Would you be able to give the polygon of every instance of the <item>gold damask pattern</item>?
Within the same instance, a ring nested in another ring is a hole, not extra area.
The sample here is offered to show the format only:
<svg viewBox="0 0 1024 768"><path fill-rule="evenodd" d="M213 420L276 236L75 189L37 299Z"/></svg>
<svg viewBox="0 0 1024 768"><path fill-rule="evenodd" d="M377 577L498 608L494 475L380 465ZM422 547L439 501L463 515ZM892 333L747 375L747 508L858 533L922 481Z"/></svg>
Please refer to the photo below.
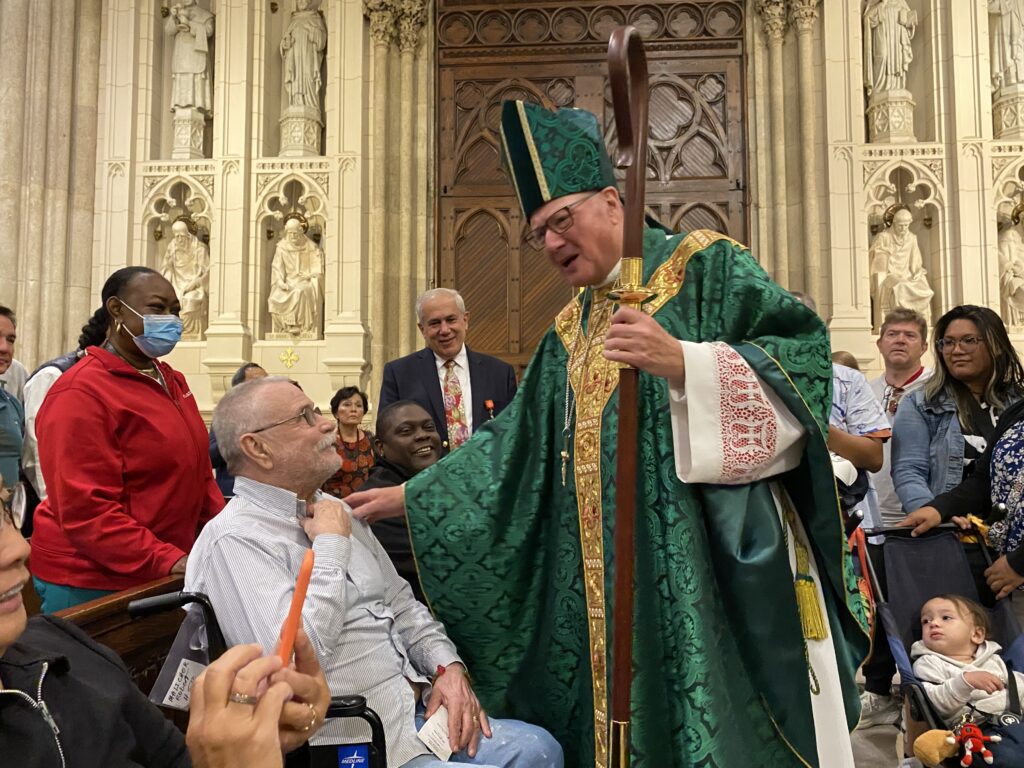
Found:
<svg viewBox="0 0 1024 768"><path fill-rule="evenodd" d="M608 714L607 627L603 538L604 518L602 503L601 454L602 413L618 385L619 365L603 357L604 341L615 306L608 298L609 288L594 291L585 332L582 325L583 306L580 300L573 300L558 315L555 322L556 331L569 356L568 375L574 398L575 423L573 449L573 465L577 499L588 623L592 676L596 767L605 768L608 754ZM668 260L654 272L647 287L658 295L644 306L647 313L653 315L681 290L687 264L694 253L727 236L707 230L698 230L685 237Z"/></svg>
<svg viewBox="0 0 1024 768"><path fill-rule="evenodd" d="M570 356L568 363L568 377L574 394L575 416L573 456L588 623L592 675L596 768L607 766L608 730L607 619L606 615L601 468L601 440L602 414L610 396L617 387L619 366L603 357L604 339L609 326L613 307L608 298L609 288L595 292L585 333L582 327L582 307L579 301L572 301L556 318L556 329Z"/></svg>

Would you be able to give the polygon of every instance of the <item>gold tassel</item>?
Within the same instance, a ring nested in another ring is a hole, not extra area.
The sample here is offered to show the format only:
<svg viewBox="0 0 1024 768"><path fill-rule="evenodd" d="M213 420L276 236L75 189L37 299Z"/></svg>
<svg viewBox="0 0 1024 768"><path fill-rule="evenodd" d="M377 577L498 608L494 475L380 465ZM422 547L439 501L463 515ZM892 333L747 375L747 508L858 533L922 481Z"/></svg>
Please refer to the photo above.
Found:
<svg viewBox="0 0 1024 768"><path fill-rule="evenodd" d="M827 628L813 577L809 574L809 560L807 551L803 544L794 535L794 545L796 560L795 590L804 639L823 640L828 637Z"/></svg>

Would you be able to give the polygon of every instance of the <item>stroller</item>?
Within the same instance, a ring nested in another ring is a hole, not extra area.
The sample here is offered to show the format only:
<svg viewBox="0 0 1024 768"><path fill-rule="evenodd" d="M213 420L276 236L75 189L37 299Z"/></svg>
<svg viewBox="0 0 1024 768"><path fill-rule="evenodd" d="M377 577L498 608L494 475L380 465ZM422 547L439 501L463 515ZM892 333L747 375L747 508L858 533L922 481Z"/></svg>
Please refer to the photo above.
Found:
<svg viewBox="0 0 1024 768"><path fill-rule="evenodd" d="M944 524L919 537L911 538L909 528L882 528L863 531L869 537L883 534L886 538L882 548L886 585L883 591L876 566L870 557L865 558L876 610L875 621L880 623L900 676L900 687L904 702L905 753L913 755L913 742L924 731L947 727L927 696L923 685L914 673L909 652L910 646L921 637L920 608L929 599L944 593L958 594L980 603L989 611L992 630L991 638L1003 647L1002 655L1012 669L1024 671L1024 637L1008 600L996 601L986 586L981 595L973 576L969 555L987 566L992 564L992 553L977 534L977 543L961 542L961 536L968 533L951 524ZM959 759L949 759L945 765L960 766Z"/></svg>

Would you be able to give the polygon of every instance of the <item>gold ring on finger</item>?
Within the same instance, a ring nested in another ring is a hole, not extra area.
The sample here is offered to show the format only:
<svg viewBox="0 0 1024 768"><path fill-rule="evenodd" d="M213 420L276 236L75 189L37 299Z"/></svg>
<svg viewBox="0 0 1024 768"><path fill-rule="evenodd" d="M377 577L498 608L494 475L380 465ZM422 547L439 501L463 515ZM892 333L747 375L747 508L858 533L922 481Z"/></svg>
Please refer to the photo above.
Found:
<svg viewBox="0 0 1024 768"><path fill-rule="evenodd" d="M306 705L309 707L311 715L311 720L307 725L300 729L300 732L307 733L312 729L317 722L318 718L317 710L313 704L306 702Z"/></svg>

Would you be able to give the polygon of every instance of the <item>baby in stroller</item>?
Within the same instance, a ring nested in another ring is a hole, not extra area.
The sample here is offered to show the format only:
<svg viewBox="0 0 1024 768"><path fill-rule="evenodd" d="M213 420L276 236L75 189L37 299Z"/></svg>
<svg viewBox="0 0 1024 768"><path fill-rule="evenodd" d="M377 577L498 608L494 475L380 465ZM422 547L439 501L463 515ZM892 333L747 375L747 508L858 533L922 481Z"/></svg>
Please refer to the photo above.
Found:
<svg viewBox="0 0 1024 768"><path fill-rule="evenodd" d="M988 638L991 632L987 610L977 603L957 594L944 594L928 600L921 609L922 639L912 645L913 670L923 685L928 699L947 725L953 726L970 710L977 716L997 716L1007 709L1007 666L999 654L1001 646ZM1018 688L1024 689L1024 673L1014 672Z"/></svg>

